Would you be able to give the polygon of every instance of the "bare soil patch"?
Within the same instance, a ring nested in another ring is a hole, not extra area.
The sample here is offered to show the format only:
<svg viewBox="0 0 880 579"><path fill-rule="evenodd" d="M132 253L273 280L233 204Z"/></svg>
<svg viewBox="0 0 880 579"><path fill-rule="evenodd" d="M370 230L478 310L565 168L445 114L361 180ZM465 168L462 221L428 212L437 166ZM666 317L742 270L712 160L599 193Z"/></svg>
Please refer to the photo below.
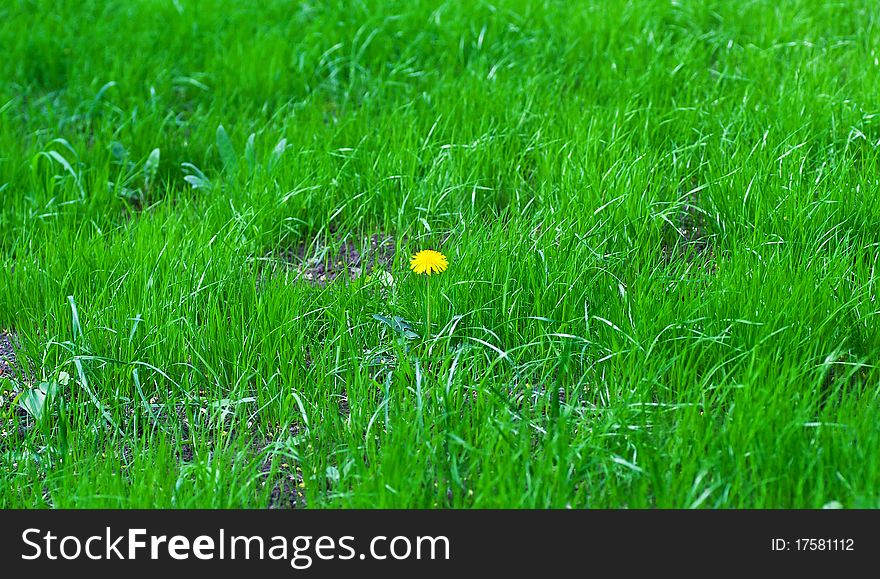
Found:
<svg viewBox="0 0 880 579"><path fill-rule="evenodd" d="M0 330L0 376L5 376L9 377L13 376L17 364L17 360L15 352L15 346L16 340L14 335L10 332Z"/></svg>
<svg viewBox="0 0 880 579"><path fill-rule="evenodd" d="M682 259L690 265L694 265L709 272L714 272L716 267L713 240L714 236L707 214L699 207L696 193L686 196L682 209L674 226L669 227L669 235L664 237L662 252L665 261L672 261L676 259Z"/></svg>
<svg viewBox="0 0 880 579"><path fill-rule="evenodd" d="M392 236L381 233L375 233L367 235L347 237L326 242L315 240L304 242L280 254L280 260L288 268L298 272L297 278L314 285L322 286L336 280L352 280L375 271L390 271L396 252L395 240Z"/></svg>

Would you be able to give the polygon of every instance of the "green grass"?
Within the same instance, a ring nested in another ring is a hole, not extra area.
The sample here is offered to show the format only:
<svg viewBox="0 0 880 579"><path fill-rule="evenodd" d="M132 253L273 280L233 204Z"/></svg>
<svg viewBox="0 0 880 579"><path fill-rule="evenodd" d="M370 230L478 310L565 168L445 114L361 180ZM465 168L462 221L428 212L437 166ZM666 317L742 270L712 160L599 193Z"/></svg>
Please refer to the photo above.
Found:
<svg viewBox="0 0 880 579"><path fill-rule="evenodd" d="M131 0L126 2L13 0L0 7L0 328L15 332L23 378L1 378L0 507L255 507L294 502L312 507L819 507L836 500L846 507L880 507L878 256L880 249L880 15L873 0L492 2ZM305 249L332 256L345 239L360 247L375 233L394 238L393 284L375 275L315 285L279 257ZM408 256L422 248L437 248L449 257L449 271L426 282L408 271ZM36 421L14 397L67 372ZM429 344L375 318L401 316L420 336L428 297L434 327Z"/></svg>

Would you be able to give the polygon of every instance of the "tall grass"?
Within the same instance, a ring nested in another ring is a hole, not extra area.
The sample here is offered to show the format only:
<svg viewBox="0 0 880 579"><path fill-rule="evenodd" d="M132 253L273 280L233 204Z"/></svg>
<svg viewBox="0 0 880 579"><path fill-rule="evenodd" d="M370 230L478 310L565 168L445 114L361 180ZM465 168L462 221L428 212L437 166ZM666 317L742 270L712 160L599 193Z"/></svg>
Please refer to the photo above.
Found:
<svg viewBox="0 0 880 579"><path fill-rule="evenodd" d="M763 507L880 506L877 301L880 35L874 2L790 1L389 2L11 1L0 8L0 326L18 337L18 377L1 379L0 507ZM318 285L300 275L311 259L333 261L344 242L366 251L374 234L392 237L396 251L389 278L374 271ZM434 346L422 344L425 286L406 268L409 255L422 248L441 249L451 268L431 281ZM57 387L38 419L18 403L42 382Z"/></svg>

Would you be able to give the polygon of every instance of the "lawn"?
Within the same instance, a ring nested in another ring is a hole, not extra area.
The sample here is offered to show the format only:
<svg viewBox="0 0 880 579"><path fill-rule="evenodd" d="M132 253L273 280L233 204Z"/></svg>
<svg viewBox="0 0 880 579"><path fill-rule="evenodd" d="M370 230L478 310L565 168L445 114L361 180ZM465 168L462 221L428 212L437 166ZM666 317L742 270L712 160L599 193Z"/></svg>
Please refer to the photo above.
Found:
<svg viewBox="0 0 880 579"><path fill-rule="evenodd" d="M880 507L880 335L877 268L880 251L880 17L875 0L753 0L427 1L8 0L0 12L0 507L35 508L349 508L753 508ZM441 251L449 269L426 277L410 270L410 257L424 248Z"/></svg>

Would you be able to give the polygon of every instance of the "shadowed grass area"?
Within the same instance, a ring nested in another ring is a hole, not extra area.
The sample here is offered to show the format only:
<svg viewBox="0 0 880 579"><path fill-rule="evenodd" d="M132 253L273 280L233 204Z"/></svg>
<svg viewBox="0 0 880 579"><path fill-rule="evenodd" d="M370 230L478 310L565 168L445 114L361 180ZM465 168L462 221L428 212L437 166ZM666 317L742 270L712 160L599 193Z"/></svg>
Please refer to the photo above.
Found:
<svg viewBox="0 0 880 579"><path fill-rule="evenodd" d="M11 1L0 11L0 331L15 337L15 362L0 377L0 507L820 507L835 500L847 507L880 507L878 278L880 29L873 1L763 1L405 2ZM426 281L408 270L409 256L421 249L438 249L449 258L449 270ZM424 340L426 300L431 301L431 341Z"/></svg>

